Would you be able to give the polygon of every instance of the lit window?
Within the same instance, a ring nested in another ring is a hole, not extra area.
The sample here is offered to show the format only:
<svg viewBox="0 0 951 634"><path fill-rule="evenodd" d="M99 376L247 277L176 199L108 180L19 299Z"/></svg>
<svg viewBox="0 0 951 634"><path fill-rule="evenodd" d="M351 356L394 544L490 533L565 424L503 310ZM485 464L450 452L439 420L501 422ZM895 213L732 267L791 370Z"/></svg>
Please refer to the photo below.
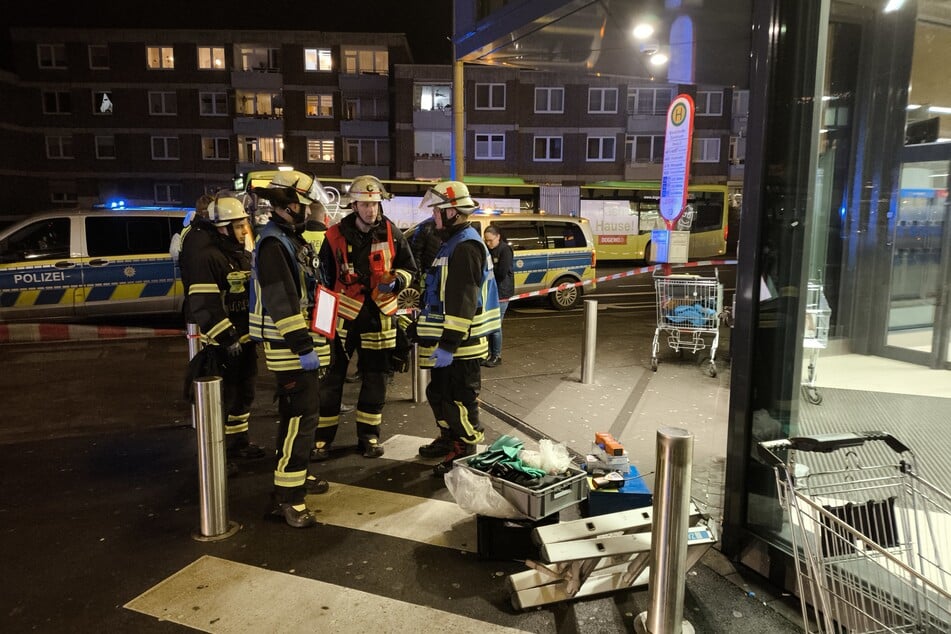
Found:
<svg viewBox="0 0 951 634"><path fill-rule="evenodd" d="M204 70L225 70L224 47L219 47L199 46L197 50L198 54L198 68Z"/></svg>
<svg viewBox="0 0 951 634"><path fill-rule="evenodd" d="M307 139L307 153L309 162L335 162L335 156L334 141L331 139Z"/></svg>
<svg viewBox="0 0 951 634"><path fill-rule="evenodd" d="M505 156L505 139L503 134L475 134L475 158L487 160L504 160Z"/></svg>
<svg viewBox="0 0 951 634"><path fill-rule="evenodd" d="M497 83L477 83L475 87L475 109L480 110L504 110L506 106L506 99L505 84Z"/></svg>
<svg viewBox="0 0 951 634"><path fill-rule="evenodd" d="M150 69L174 69L174 53L172 47L150 46L147 49L147 67Z"/></svg>
<svg viewBox="0 0 951 634"><path fill-rule="evenodd" d="M597 137L589 136L587 139L587 151L586 160L590 162L607 161L615 161L615 150L616 140L614 136L606 137Z"/></svg>
<svg viewBox="0 0 951 634"><path fill-rule="evenodd" d="M535 89L535 107L534 111L537 113L564 113L564 88L558 87L539 87Z"/></svg>
<svg viewBox="0 0 951 634"><path fill-rule="evenodd" d="M37 44L38 65L40 68L53 69L66 69L66 53L64 44Z"/></svg>
<svg viewBox="0 0 951 634"><path fill-rule="evenodd" d="M178 137L151 137L152 158L155 160L178 160L180 156L179 141Z"/></svg>
<svg viewBox="0 0 951 634"><path fill-rule="evenodd" d="M325 118L334 116L333 107L333 99L331 94L308 94L305 98L306 117L318 117Z"/></svg>
<svg viewBox="0 0 951 634"><path fill-rule="evenodd" d="M93 114L100 115L112 115L114 110L114 104L112 100L111 91L93 91L92 95L93 97Z"/></svg>
<svg viewBox="0 0 951 634"><path fill-rule="evenodd" d="M588 113L617 113L617 88L589 88L589 96Z"/></svg>
<svg viewBox="0 0 951 634"><path fill-rule="evenodd" d="M539 162L556 162L562 160L562 146L563 140L561 136L534 136L534 161Z"/></svg>
<svg viewBox="0 0 951 634"><path fill-rule="evenodd" d="M414 110L426 111L439 110L448 110L451 106L451 97L452 87L448 84L418 84L414 86Z"/></svg>
<svg viewBox="0 0 951 634"><path fill-rule="evenodd" d="M369 73L383 75L387 75L389 70L388 59L388 52L384 49L343 48L341 52L344 73L355 74Z"/></svg>
<svg viewBox="0 0 951 634"><path fill-rule="evenodd" d="M332 71L332 58L330 49L322 48L304 48L304 55L305 71Z"/></svg>

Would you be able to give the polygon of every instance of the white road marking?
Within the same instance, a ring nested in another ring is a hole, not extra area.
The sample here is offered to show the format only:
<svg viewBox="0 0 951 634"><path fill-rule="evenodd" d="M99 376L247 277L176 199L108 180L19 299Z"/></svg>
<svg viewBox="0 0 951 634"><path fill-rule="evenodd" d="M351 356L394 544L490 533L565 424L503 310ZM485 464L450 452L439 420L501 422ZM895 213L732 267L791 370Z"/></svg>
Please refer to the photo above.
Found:
<svg viewBox="0 0 951 634"><path fill-rule="evenodd" d="M438 624L438 629L456 634L516 633L524 631L495 625L452 613L368 593L319 581L208 556L204 556L129 602L124 607L163 621L169 621L204 632L231 634L267 632L372 632L376 634L398 633L428 629L427 625Z"/></svg>

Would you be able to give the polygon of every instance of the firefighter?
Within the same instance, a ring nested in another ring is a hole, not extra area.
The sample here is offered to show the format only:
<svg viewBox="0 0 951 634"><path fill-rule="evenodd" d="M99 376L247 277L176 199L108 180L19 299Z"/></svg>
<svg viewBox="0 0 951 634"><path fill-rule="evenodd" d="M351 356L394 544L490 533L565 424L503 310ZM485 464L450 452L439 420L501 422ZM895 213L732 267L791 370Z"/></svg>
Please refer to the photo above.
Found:
<svg viewBox="0 0 951 634"><path fill-rule="evenodd" d="M204 212L193 219L183 240L180 263L186 298L186 313L189 321L199 326L202 344L215 354L221 367L223 411L227 417L225 424L226 453L229 460L262 458L265 454L263 449L249 441L249 427L250 409L254 399L257 362L255 346L248 334L250 255L245 249L245 239L251 232L247 213L242 202L230 194L221 194L210 200ZM233 474L237 469L230 461L229 472Z"/></svg>
<svg viewBox="0 0 951 634"><path fill-rule="evenodd" d="M387 393L387 375L395 369L394 356L404 352L397 347L397 293L409 285L416 269L411 250L400 230L383 215L382 201L390 198L381 181L373 176L359 176L352 181L342 207L352 209L351 213L327 230L319 258L328 283L339 296L336 336L333 343L333 361L321 386L321 411L311 459L317 461L328 460L337 431L343 390L350 358L358 352L357 367L361 384L356 409L356 429L359 449L366 458L382 457L384 451L379 442L382 413Z"/></svg>
<svg viewBox="0 0 951 634"><path fill-rule="evenodd" d="M309 324L319 272L313 250L302 237L311 202L329 200L320 183L311 175L294 170L278 172L266 188L256 188L254 192L271 203L273 210L269 222L260 230L252 258L250 332L252 338L263 342L267 367L275 374L279 416L273 495L268 518L281 519L296 529L316 525L316 519L305 506L305 494L325 492L329 487L326 481L308 473L308 458L319 413L319 370L330 363L330 347L323 336L311 331Z"/></svg>
<svg viewBox="0 0 951 634"><path fill-rule="evenodd" d="M478 230L468 222L468 217L478 206L463 183L456 181L437 183L423 198L421 206L431 208L437 234L443 242L427 274L423 289L420 314L414 336L419 341L421 366L432 368L430 380L426 393L440 433L432 442L419 448L419 454L426 458L443 457L442 462L433 468L434 475L442 476L452 469L454 460L475 453L476 445L484 439L484 433L478 414L478 398L481 387L480 361L488 355L487 335L500 329L499 299L490 256Z"/></svg>

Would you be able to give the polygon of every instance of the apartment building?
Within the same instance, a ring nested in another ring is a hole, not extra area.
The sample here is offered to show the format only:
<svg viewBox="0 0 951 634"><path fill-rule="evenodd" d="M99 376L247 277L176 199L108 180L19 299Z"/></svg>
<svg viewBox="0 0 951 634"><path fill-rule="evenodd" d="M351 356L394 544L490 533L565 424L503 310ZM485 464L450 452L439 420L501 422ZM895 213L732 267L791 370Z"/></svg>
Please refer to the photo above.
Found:
<svg viewBox="0 0 951 634"><path fill-rule="evenodd" d="M8 107L0 115L0 138L12 151L0 155L0 178L11 185L3 214L19 215L43 208L124 200L131 204L192 204L200 194L230 187L236 174L290 164L325 178L348 178L368 172L384 179L429 180L451 177L453 122L451 65L415 65L403 34L335 33L292 31L59 29L13 28L13 68L0 76ZM729 87L698 87L618 78L469 65L464 68L465 172L467 177L519 177L527 182L566 189L598 181L660 180L666 112L672 98L683 91L693 96L697 106L691 175L692 183L741 184L747 92Z"/></svg>

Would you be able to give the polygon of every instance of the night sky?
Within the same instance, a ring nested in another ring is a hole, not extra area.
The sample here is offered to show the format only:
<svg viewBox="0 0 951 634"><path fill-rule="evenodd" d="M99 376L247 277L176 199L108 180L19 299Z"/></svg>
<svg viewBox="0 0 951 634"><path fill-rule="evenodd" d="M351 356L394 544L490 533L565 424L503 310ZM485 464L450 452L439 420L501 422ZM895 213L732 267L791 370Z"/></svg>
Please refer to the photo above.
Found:
<svg viewBox="0 0 951 634"><path fill-rule="evenodd" d="M451 63L451 30L452 0L310 0L260 0L256 2L218 0L162 0L156 3L143 3L136 0L53 0L18 4L15 10L2 12L0 26L121 27L133 28L220 29L311 30L353 32L406 32L415 63ZM151 11L150 7L158 7L161 11Z"/></svg>

